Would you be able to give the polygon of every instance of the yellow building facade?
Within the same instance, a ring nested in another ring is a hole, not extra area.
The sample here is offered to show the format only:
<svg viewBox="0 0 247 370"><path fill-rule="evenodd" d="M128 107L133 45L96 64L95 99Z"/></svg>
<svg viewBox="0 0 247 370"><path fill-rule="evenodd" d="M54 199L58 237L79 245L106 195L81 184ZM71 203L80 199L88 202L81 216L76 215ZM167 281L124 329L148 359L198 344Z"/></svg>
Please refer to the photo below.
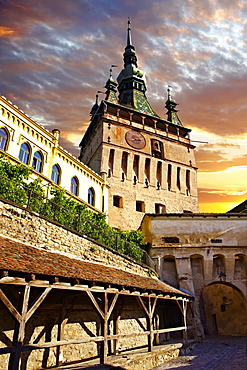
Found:
<svg viewBox="0 0 247 370"><path fill-rule="evenodd" d="M96 212L107 212L108 204L108 187L102 177L65 150L59 144L59 130L54 130L51 132L35 121L5 98L4 96L0 96L0 151L12 161L16 163L21 163L32 169L30 179L41 178L43 187L47 189L47 194L50 186L60 187L66 190L67 194L71 196L78 201L84 203L92 210Z"/></svg>

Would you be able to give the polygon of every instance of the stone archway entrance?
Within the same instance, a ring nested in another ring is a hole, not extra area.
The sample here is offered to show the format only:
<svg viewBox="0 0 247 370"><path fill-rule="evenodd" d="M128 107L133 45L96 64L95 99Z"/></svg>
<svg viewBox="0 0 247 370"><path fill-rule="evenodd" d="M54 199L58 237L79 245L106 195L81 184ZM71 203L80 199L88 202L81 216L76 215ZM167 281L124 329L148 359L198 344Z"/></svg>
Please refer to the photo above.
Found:
<svg viewBox="0 0 247 370"><path fill-rule="evenodd" d="M229 283L217 282L218 283L213 283L207 286L203 289L201 300L201 314L205 317L204 324L205 333L210 335L212 334L227 335L242 336L247 335L247 303L245 297L239 289Z"/></svg>

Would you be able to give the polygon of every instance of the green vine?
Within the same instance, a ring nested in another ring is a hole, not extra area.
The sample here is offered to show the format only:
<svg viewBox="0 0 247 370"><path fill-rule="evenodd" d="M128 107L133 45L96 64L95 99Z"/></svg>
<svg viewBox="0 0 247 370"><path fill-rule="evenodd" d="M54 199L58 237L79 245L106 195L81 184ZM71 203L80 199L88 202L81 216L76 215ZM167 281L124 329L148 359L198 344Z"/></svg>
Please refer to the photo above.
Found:
<svg viewBox="0 0 247 370"><path fill-rule="evenodd" d="M0 156L0 196L4 198L12 201L59 223L83 234L99 242L131 257L137 260L142 261L145 246L144 237L141 231L127 231L117 230L109 226L106 221L106 214L93 212L84 204L77 202L71 197L67 196L65 190L57 188L51 188L49 198L47 198L40 178L28 183L30 171L27 167L11 163L7 158Z"/></svg>

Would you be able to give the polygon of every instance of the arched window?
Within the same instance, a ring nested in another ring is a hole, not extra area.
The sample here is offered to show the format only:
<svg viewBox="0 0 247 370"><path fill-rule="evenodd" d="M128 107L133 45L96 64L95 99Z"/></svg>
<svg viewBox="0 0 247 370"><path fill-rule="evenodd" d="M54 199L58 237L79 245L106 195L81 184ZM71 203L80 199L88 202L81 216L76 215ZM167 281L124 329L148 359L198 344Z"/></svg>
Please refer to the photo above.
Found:
<svg viewBox="0 0 247 370"><path fill-rule="evenodd" d="M38 151L37 150L34 154L32 166L36 171L41 172L42 168L42 154Z"/></svg>
<svg viewBox="0 0 247 370"><path fill-rule="evenodd" d="M27 143L22 143L20 148L19 159L19 160L25 164L28 164L29 162L30 153L30 149Z"/></svg>
<svg viewBox="0 0 247 370"><path fill-rule="evenodd" d="M0 149L2 150L6 150L7 143L8 139L8 135L6 130L3 128L1 128L0 131Z"/></svg>
<svg viewBox="0 0 247 370"><path fill-rule="evenodd" d="M89 188L88 191L88 203L93 206L94 206L95 202L95 192L93 188Z"/></svg>
<svg viewBox="0 0 247 370"><path fill-rule="evenodd" d="M54 183L59 184L60 180L60 167L59 169L58 165L53 165L52 170L51 179Z"/></svg>
<svg viewBox="0 0 247 370"><path fill-rule="evenodd" d="M78 194L78 188L79 184L78 180L75 176L71 178L71 193L77 196Z"/></svg>

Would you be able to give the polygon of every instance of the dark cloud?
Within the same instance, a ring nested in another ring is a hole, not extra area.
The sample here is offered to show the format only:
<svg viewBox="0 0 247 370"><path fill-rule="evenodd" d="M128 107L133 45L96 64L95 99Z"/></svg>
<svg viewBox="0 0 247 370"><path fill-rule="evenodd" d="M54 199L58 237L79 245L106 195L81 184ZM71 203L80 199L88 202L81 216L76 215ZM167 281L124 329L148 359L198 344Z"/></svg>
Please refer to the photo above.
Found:
<svg viewBox="0 0 247 370"><path fill-rule="evenodd" d="M226 150L240 147L237 141L238 136L245 134L247 122L246 85L247 76L246 59L246 29L247 5L245 0L201 0L197 1L151 0L136 1L130 0L17 0L0 0L0 44L1 54L0 77L0 92L36 120L50 129L57 128L61 130L61 145L77 156L77 145L89 122L89 112L94 101L97 90L104 90L105 83L108 78L111 64L120 66L113 71L115 78L122 68L122 56L126 41L127 18L131 16L133 42L136 48L139 66L147 73L147 96L155 111L162 117L166 117L164 108L168 84L172 86L172 95L179 104L179 116L185 126L217 135L220 142L199 147L196 154L199 170L207 172L220 171L230 167L246 165L246 152L229 160ZM202 198L216 199L227 196L203 192ZM227 137L235 135L236 144L226 142Z"/></svg>

